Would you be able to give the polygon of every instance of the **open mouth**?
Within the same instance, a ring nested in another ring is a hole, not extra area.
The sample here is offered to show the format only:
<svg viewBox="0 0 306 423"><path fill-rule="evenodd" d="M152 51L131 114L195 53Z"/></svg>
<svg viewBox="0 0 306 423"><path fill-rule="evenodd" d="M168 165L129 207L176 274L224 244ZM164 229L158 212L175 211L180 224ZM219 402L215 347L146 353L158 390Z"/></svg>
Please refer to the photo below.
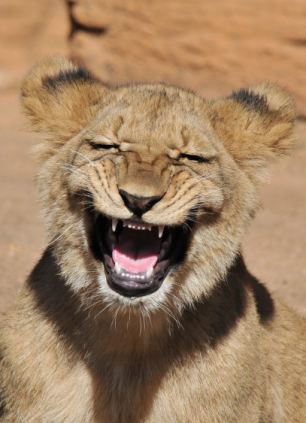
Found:
<svg viewBox="0 0 306 423"><path fill-rule="evenodd" d="M103 262L106 272L107 283L111 289L126 297L137 297L150 294L159 289L167 275L171 270L182 262L188 247L190 232L187 225L177 226L156 226L148 224L139 219L122 220L110 219L100 213L94 216L92 243L93 251L96 258Z"/></svg>

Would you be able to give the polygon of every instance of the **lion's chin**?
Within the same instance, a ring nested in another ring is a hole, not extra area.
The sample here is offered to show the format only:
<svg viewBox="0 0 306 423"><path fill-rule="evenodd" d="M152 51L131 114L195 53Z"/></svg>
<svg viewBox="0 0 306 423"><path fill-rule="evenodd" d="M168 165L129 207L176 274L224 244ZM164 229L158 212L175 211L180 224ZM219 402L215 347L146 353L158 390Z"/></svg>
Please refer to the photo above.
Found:
<svg viewBox="0 0 306 423"><path fill-rule="evenodd" d="M109 218L99 213L91 216L91 228L90 240L95 259L103 263L107 282L110 289L125 297L141 297L151 294L159 289L163 283L167 275L182 263L188 249L191 233L189 225L173 226L158 226L150 225L140 219L118 220Z"/></svg>

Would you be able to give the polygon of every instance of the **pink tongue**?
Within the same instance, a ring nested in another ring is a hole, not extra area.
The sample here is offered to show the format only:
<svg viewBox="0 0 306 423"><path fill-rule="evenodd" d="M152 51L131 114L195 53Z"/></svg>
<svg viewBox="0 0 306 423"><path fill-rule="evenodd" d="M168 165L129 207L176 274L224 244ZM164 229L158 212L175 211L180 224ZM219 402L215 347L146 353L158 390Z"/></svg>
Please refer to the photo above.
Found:
<svg viewBox="0 0 306 423"><path fill-rule="evenodd" d="M122 232L112 253L113 260L119 264L121 268L130 273L144 273L153 267L157 262L160 250L160 241L158 238L156 233L152 231L145 231L123 228Z"/></svg>
<svg viewBox="0 0 306 423"><path fill-rule="evenodd" d="M114 261L118 263L123 269L130 273L143 273L145 272L154 266L158 259L158 255L153 255L145 258L137 259L133 259L126 255L121 253L115 248L112 255Z"/></svg>

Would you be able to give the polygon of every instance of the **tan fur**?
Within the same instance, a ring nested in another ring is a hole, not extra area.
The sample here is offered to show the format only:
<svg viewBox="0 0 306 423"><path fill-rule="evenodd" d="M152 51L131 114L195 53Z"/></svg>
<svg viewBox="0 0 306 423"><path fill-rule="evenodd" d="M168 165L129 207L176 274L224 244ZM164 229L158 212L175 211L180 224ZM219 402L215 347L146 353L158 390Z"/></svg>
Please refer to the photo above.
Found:
<svg viewBox="0 0 306 423"><path fill-rule="evenodd" d="M137 85L109 88L94 80L64 59L50 59L37 66L25 81L22 90L22 104L35 129L49 136L39 147L41 162L38 180L40 194L45 212L50 243L25 285L15 307L7 316L1 331L1 379L2 422L53 423L121 422L286 423L304 423L306 419L306 322L269 295L267 289L248 273L240 253L242 237L258 206L257 188L262 171L271 157L287 153L294 145L294 107L287 93L270 84L237 93L228 98L208 102L191 92L164 85ZM90 222L85 209L90 206L110 217L127 220L132 214L123 204L118 189L124 189L132 194L157 195L163 198L142 217L151 224L183 225L191 208L195 211L195 222L188 252L182 264L166 278L160 289L148 296L130 299L121 296L110 289L106 283L102 264L94 258L89 245ZM119 150L94 150L91 141L121 145ZM204 156L209 162L197 163L178 157L182 153Z"/></svg>

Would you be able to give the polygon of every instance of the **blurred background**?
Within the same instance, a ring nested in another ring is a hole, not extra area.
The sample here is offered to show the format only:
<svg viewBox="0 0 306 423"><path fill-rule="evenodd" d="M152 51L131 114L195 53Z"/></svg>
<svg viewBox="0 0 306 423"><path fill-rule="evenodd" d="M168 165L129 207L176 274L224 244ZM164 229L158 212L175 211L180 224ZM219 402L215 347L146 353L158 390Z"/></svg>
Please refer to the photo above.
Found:
<svg viewBox="0 0 306 423"><path fill-rule="evenodd" d="M0 176L0 312L6 310L14 300L16 294L47 244L36 195L34 182L36 166L30 150L40 137L27 133L19 107L19 86L24 76L35 62L46 55L59 54L65 55L79 62L104 81L116 84L131 80L146 81L163 81L197 90L205 97L228 95L232 90L268 80L276 82L289 90L296 99L298 112L297 130L300 140L297 150L290 158L272 165L269 180L262 188L263 207L244 240L243 249L249 269L275 293L289 304L306 315L306 53L306 4L304 0L155 0L0 0L0 125L1 129Z"/></svg>

